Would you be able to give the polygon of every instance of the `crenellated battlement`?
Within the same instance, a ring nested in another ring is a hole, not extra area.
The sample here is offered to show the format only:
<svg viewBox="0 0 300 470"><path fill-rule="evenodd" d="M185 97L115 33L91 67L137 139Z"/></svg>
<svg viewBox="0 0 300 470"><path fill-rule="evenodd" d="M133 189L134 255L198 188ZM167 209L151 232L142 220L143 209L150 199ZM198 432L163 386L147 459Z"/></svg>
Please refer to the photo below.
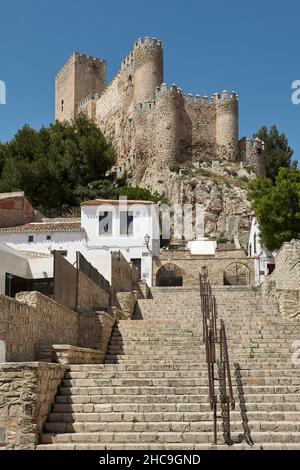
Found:
<svg viewBox="0 0 300 470"><path fill-rule="evenodd" d="M156 104L156 100L158 100L162 95L169 94L173 94L183 98L185 103L189 105L194 105L207 107L211 107L220 104L228 102L229 103L238 101L238 97L237 93L233 91L229 93L225 90L221 93L216 93L209 98L207 95L202 96L198 94L194 96L192 93L185 95L182 89L175 84L170 85L163 83L156 88L154 100L148 100L142 103L136 103L134 110L153 110Z"/></svg>
<svg viewBox="0 0 300 470"><path fill-rule="evenodd" d="M218 104L226 102L234 102L238 101L238 96L236 92L234 91L233 91L230 93L227 92L227 90L225 90L221 93L215 93L211 98L212 103Z"/></svg>
<svg viewBox="0 0 300 470"><path fill-rule="evenodd" d="M78 103L77 108L78 106L78 110L80 110L86 107L89 102L94 101L94 102L98 100L100 97L100 95L98 94L91 94Z"/></svg>
<svg viewBox="0 0 300 470"><path fill-rule="evenodd" d="M184 96L185 102L187 104L194 104L200 106L211 106L212 104L212 102L207 95L202 96L198 94L194 96L192 93L188 93L190 94Z"/></svg>
<svg viewBox="0 0 300 470"><path fill-rule="evenodd" d="M163 49L163 42L155 38L145 37L144 39L140 38L135 42L134 49L135 51L137 48L144 47L152 47L156 48L157 47Z"/></svg>
<svg viewBox="0 0 300 470"><path fill-rule="evenodd" d="M166 83L162 83L160 86L156 87L156 93L155 91L156 96L161 96L162 94L169 93L173 93L180 96L183 96L182 91L182 89L178 87L177 86L176 84L168 85Z"/></svg>
<svg viewBox="0 0 300 470"><path fill-rule="evenodd" d="M121 71L133 71L134 67L134 55L132 51L122 62L121 65Z"/></svg>
<svg viewBox="0 0 300 470"><path fill-rule="evenodd" d="M56 75L56 78L59 78L75 61L81 58L92 61L98 64L106 64L106 60L87 55L76 52L74 52L68 60Z"/></svg>

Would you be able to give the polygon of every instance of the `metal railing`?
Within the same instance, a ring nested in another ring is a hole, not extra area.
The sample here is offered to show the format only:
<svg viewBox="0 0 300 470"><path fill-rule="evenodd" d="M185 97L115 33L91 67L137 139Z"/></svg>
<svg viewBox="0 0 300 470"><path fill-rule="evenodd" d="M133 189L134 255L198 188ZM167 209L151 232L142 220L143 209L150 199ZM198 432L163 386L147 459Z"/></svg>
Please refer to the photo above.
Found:
<svg viewBox="0 0 300 470"><path fill-rule="evenodd" d="M220 327L218 333L218 316L215 297L212 293L211 285L206 276L200 275L199 281L200 285L200 290L201 306L203 318L203 341L205 345L206 353L206 359L208 370L209 401L213 412L214 428L214 444L217 444L217 427L218 413L217 415L218 400L215 391L215 381L219 380L220 398L220 405L222 413L224 436L225 441L228 445L232 445L230 429L230 409L235 409L235 401L233 393L226 333L225 325L223 320L220 321ZM215 367L217 363L219 371L218 378L215 374Z"/></svg>

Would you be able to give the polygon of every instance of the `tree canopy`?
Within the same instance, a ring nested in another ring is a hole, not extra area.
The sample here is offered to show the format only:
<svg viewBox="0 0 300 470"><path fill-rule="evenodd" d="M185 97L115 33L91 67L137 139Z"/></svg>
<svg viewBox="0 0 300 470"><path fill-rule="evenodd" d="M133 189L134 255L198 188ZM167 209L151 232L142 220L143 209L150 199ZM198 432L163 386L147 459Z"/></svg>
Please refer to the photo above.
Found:
<svg viewBox="0 0 300 470"><path fill-rule="evenodd" d="M281 168L275 180L275 185L269 178L258 178L251 183L250 188L250 197L252 201L252 205L259 223L262 244L272 251L278 249L284 242L289 241L294 238L300 238L300 170L296 168Z"/></svg>
<svg viewBox="0 0 300 470"><path fill-rule="evenodd" d="M269 130L266 126L262 126L259 130L253 137L257 137L262 140L265 144L266 172L266 176L271 179L274 183L281 167L285 168L296 167L297 163L292 161L293 151L289 145L286 137L284 133L280 133L274 124Z"/></svg>
<svg viewBox="0 0 300 470"><path fill-rule="evenodd" d="M115 153L112 145L108 143L98 127L84 115L80 115L73 123L57 121L48 128L43 128L37 131L25 125L10 142L0 145L0 192L25 191L26 195L34 207L48 215L53 210L59 210L77 206L85 199L101 197L117 198L121 192L133 199L141 198L146 199L153 198L157 200L158 195L154 196L149 191L139 188L120 188L120 182L105 176L115 163Z"/></svg>

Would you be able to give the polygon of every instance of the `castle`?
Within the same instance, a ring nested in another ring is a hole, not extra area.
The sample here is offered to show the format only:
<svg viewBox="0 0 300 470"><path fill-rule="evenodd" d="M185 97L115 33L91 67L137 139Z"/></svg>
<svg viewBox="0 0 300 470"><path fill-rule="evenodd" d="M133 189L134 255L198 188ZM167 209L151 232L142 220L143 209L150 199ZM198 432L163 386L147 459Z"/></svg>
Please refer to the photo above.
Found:
<svg viewBox="0 0 300 470"><path fill-rule="evenodd" d="M265 169L263 151L263 143L257 139L252 142L245 138L239 140L238 96L235 92L215 93L210 99L206 96L185 95L176 85L168 86L164 83L164 49L161 41L147 37L136 41L133 51L122 63L120 71L108 86L106 86L106 62L101 59L74 53L56 77L56 119L70 121L83 112L97 124L104 134L113 144L116 149L119 167L125 164L134 166L135 182L141 182L148 168L158 173L177 164L199 161L243 162L252 166L258 174L264 174Z"/></svg>

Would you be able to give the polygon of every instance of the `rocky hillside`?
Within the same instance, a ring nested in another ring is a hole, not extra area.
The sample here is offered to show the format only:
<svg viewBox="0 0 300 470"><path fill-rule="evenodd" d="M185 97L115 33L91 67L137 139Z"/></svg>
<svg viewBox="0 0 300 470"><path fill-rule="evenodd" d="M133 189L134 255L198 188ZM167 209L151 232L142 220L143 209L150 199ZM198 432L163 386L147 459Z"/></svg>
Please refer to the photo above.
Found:
<svg viewBox="0 0 300 470"><path fill-rule="evenodd" d="M155 169L149 168L145 173L142 184L153 192L164 193L170 203L192 204L195 208L196 204L203 204L205 208L205 235L219 239L238 242L246 249L248 242L252 212L250 203L247 197L248 186L249 182L255 175L251 167L244 167L239 163L202 162L199 164L193 163L172 168L167 167L159 174L154 174Z"/></svg>

